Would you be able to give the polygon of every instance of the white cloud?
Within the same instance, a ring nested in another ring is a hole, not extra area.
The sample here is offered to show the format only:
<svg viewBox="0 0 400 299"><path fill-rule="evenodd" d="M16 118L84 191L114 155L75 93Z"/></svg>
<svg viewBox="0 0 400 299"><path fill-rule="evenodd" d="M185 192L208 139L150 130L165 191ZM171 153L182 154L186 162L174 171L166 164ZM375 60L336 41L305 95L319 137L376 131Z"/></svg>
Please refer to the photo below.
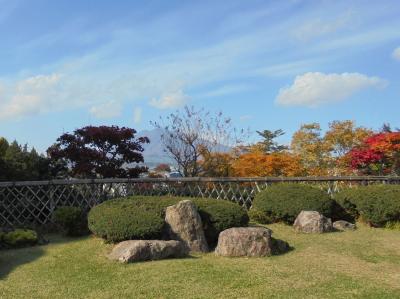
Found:
<svg viewBox="0 0 400 299"><path fill-rule="evenodd" d="M349 73L335 74L337 73L326 74L318 72L310 72L296 77L292 85L281 89L276 99L277 104L288 106L304 106L313 107L328 103L337 102L346 99L356 92L369 87L378 88L382 88L388 85L386 81L377 77L371 77L358 73Z"/></svg>
<svg viewBox="0 0 400 299"><path fill-rule="evenodd" d="M287 7L297 7L296 0L268 6L264 9L256 8L236 11L219 18L210 38L204 39L194 33L189 40L181 40L192 28L185 23L185 17L194 12L189 5L157 18L126 26L126 22L106 24L92 31L85 27L86 18L80 23L73 20L61 28L55 28L41 36L37 36L17 47L11 45L9 49L17 51L16 57L21 59L20 70L16 70L14 74L62 74L58 81L48 85L45 90L20 94L15 87L22 81L11 76L6 78L5 91L0 91L0 119L20 117L40 113L79 107L95 107L112 99L117 103L132 102L151 98L150 104L161 109L183 106L188 100L181 89L198 98L194 93L222 82L245 82L253 77L259 82L265 82L265 77L278 76L292 76L319 69L325 69L333 64L345 68L349 57L361 48L376 47L400 38L399 19L386 18L388 10L393 12L396 4L359 6L355 11L358 19L348 14L348 5L344 3L338 6L324 1L317 5L313 4L313 10L305 10L295 16L284 14L293 11ZM60 52L60 56L49 64L31 69L30 53L46 53L50 50L53 54ZM246 89L238 86L223 86L202 95L221 96L238 92ZM70 56L63 51L56 51L64 48L65 44L90 45L86 52ZM279 23L265 16L275 16L281 12L284 16ZM38 75L41 81L50 76ZM220 12L215 9L214 14L220 16ZM378 24L373 23L377 19L383 21ZM202 15L196 11L194 18ZM304 44L300 40L308 40Z"/></svg>
<svg viewBox="0 0 400 299"><path fill-rule="evenodd" d="M178 90L173 92L165 94L158 99L154 98L149 102L151 106L155 107L159 109L177 108L182 106L186 104L188 102L189 98L188 96L184 94L182 90Z"/></svg>
<svg viewBox="0 0 400 299"><path fill-rule="evenodd" d="M40 113L48 111L57 106L58 89L62 75L57 74L53 74L51 75L40 75L26 78L10 85L5 85L1 88L0 101L0 119L7 119L18 118L25 115Z"/></svg>
<svg viewBox="0 0 400 299"><path fill-rule="evenodd" d="M248 90L252 88L250 85L244 84L233 84L229 85L224 85L220 87L205 93L198 95L200 97L216 97L223 96L231 94L241 93Z"/></svg>
<svg viewBox="0 0 400 299"><path fill-rule="evenodd" d="M90 114L97 118L102 119L108 119L115 118L120 116L122 112L122 105L119 103L114 101L110 101L110 102L103 103L95 106L92 106L89 110Z"/></svg>
<svg viewBox="0 0 400 299"><path fill-rule="evenodd" d="M309 41L313 39L328 35L336 32L346 27L349 23L351 19L351 13L347 13L345 14L330 20L321 20L320 18L309 21L306 22L294 30L294 36L298 39L305 42Z"/></svg>
<svg viewBox="0 0 400 299"><path fill-rule="evenodd" d="M400 61L400 47L398 47L393 51L392 56L395 60L396 60Z"/></svg>
<svg viewBox="0 0 400 299"><path fill-rule="evenodd" d="M142 118L142 108L140 107L136 107L133 112L133 120L135 124L139 124L141 122Z"/></svg>

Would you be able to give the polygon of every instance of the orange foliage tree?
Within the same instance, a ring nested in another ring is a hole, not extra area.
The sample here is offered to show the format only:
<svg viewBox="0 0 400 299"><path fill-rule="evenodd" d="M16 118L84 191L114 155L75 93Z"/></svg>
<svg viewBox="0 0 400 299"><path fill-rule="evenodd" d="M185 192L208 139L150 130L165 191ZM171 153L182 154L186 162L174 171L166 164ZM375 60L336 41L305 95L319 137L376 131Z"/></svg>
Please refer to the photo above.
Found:
<svg viewBox="0 0 400 299"><path fill-rule="evenodd" d="M254 177L277 176L299 176L304 175L304 169L298 156L285 152L266 154L260 151L252 151L241 155L232 163L232 171L235 176L244 177Z"/></svg>

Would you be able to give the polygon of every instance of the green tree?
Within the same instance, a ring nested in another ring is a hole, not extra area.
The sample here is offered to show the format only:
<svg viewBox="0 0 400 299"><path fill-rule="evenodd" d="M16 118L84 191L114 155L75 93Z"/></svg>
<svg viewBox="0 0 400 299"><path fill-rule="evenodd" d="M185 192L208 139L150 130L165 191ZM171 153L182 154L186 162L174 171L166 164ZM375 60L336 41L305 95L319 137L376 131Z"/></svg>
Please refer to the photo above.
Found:
<svg viewBox="0 0 400 299"><path fill-rule="evenodd" d="M16 140L9 144L5 138L0 138L0 180L5 181L32 180L37 180L48 179L52 177L49 167L49 161L45 156L41 155L33 148L29 151L27 143L22 147Z"/></svg>
<svg viewBox="0 0 400 299"><path fill-rule="evenodd" d="M284 130L278 129L279 130L271 131L272 130L255 131L264 139L256 144L260 149L262 151L267 154L272 153L281 152L288 149L288 146L277 144L279 143L274 140L277 138L285 134Z"/></svg>

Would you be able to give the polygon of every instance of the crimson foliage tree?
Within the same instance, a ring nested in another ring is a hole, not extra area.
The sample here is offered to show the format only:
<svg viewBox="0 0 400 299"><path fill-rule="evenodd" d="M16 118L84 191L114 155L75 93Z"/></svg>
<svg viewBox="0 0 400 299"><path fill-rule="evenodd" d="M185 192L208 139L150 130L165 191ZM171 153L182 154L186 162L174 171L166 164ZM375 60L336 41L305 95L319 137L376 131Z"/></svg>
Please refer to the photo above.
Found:
<svg viewBox="0 0 400 299"><path fill-rule="evenodd" d="M396 175L400 175L400 132L380 132L382 133L375 134L365 139L364 143L360 146L351 150L348 155L350 164L353 169L357 170L363 174L377 174L382 175L387 174Z"/></svg>
<svg viewBox="0 0 400 299"><path fill-rule="evenodd" d="M50 147L47 151L53 165L66 165L68 169L69 174L76 177L103 178L131 178L138 177L140 173L147 171L147 167L136 165L144 161L143 156L143 144L149 143L149 139L146 137L135 138L136 130L130 128L114 126L88 126L75 130L72 134L68 133L64 134L58 138L56 143Z"/></svg>

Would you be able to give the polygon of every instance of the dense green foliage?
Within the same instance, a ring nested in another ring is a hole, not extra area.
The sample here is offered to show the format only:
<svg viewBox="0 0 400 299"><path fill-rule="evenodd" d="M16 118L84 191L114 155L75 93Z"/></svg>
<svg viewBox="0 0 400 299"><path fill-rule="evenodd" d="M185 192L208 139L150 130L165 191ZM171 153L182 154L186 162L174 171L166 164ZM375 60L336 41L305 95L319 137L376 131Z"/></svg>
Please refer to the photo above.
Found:
<svg viewBox="0 0 400 299"><path fill-rule="evenodd" d="M233 227L237 227L248 226L249 218L246 211L241 207L237 204L228 201L212 199L195 199L194 202L198 208L202 220L206 238L210 246L216 245L218 238L220 232L226 229Z"/></svg>
<svg viewBox="0 0 400 299"><path fill-rule="evenodd" d="M10 143L4 138L0 137L0 181L36 180L47 179L51 177L52 175L49 165L49 161L46 157L39 155L35 149L28 150L28 146L26 144L23 146L14 141Z"/></svg>
<svg viewBox="0 0 400 299"><path fill-rule="evenodd" d="M56 209L56 210L53 214L53 219L54 221L65 235L70 236L77 236L85 234L88 231L87 226L87 218L85 214L81 208L68 206L63 206Z"/></svg>
<svg viewBox="0 0 400 299"><path fill-rule="evenodd" d="M92 208L88 215L88 225L90 230L96 235L103 238L109 242L117 242L130 239L156 239L160 237L164 225L164 221L153 207L139 201L136 201L129 198L121 199L110 200Z"/></svg>
<svg viewBox="0 0 400 299"><path fill-rule="evenodd" d="M16 229L16 230L5 233L1 233L0 236L1 240L0 240L6 247L10 247L12 248L17 247L21 247L35 245L38 241L38 236L36 232L32 230L24 229Z"/></svg>
<svg viewBox="0 0 400 299"><path fill-rule="evenodd" d="M164 225L165 208L187 198L177 197L152 197L140 196L107 201L93 208L90 212L88 217L89 229L95 234L111 242L116 242L129 239L152 239L161 237ZM189 198L194 201L198 209L203 222L206 238L210 245L215 244L221 231L228 228L238 226L246 226L248 223L248 217L246 211L237 204L222 200Z"/></svg>
<svg viewBox="0 0 400 299"><path fill-rule="evenodd" d="M282 221L289 224L293 223L298 214L303 210L310 210L317 211L328 217L332 217L334 213L335 205L334 201L330 199L329 195L325 192L313 186L303 184L291 183L283 183L270 186L256 195L252 208L249 213L252 220L265 224Z"/></svg>
<svg viewBox="0 0 400 299"><path fill-rule="evenodd" d="M384 226L386 223L400 221L400 185L386 185L373 185L351 188L346 189L335 195L335 200L347 210L351 214L355 217L361 217L363 221L367 222L373 226Z"/></svg>

